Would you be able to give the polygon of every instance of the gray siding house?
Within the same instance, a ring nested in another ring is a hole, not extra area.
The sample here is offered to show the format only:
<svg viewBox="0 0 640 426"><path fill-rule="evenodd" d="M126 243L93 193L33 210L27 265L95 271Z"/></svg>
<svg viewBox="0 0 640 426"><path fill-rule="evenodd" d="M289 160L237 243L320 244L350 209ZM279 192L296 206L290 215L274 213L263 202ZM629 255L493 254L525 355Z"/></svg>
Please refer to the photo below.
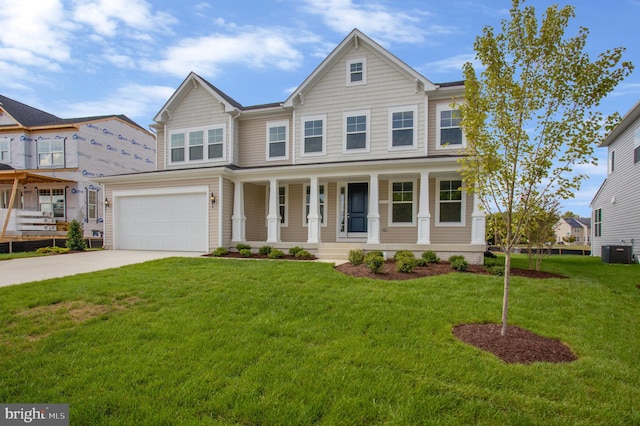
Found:
<svg viewBox="0 0 640 426"><path fill-rule="evenodd" d="M640 256L640 192L638 188L640 181L640 101L627 112L618 126L600 143L599 147L606 147L608 151L608 175L591 203L592 213L592 254L596 256L602 256L602 246L629 246L636 262Z"/></svg>
<svg viewBox="0 0 640 426"><path fill-rule="evenodd" d="M457 162L466 143L453 104L464 100L464 82L434 84L358 30L353 30L286 100L268 105L244 106L195 73L190 73L154 118L158 141L158 171L99 178L113 207L106 213L106 247L113 249L153 249L209 252L219 246L230 247L241 242L256 248L266 245L282 249L299 245L322 258L346 258L350 249L381 250L390 254L403 248L419 252L432 249L445 258L452 254L463 254L471 263L482 263L485 246L485 219L478 200L463 190Z"/></svg>

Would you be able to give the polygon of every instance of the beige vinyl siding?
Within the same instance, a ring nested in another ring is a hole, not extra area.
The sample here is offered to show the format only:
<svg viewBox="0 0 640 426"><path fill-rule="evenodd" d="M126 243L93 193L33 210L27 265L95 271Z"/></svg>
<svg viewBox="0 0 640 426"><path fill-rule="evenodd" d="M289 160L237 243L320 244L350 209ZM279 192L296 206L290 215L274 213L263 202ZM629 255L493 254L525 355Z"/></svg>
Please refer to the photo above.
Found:
<svg viewBox="0 0 640 426"><path fill-rule="evenodd" d="M267 237L266 218L267 214L266 205L266 186L245 183L243 186L244 198L244 211L246 219L246 239L249 241L266 241Z"/></svg>
<svg viewBox="0 0 640 426"><path fill-rule="evenodd" d="M425 127L425 96L423 91L416 92L416 83L394 67L361 45L359 49L353 48L339 60L304 96L304 104L296 103L295 144L297 163L314 163L320 161L339 161L398 158L419 155L424 155ZM417 149L389 151L389 108L397 106L417 106L418 116L414 118L414 125L418 127L417 142ZM343 153L344 131L343 112L370 110L370 153ZM302 117L327 113L326 136L326 156L302 156ZM367 85L346 86L346 64L348 60L367 57Z"/></svg>
<svg viewBox="0 0 640 426"><path fill-rule="evenodd" d="M627 128L608 148L608 152L615 151L615 167L614 172L610 173L592 205L592 210L602 209L602 228L601 237L592 237L592 254L600 257L602 246L613 245L633 245L633 253L640 256L640 191L638 191L638 182L640 182L640 163L634 164L634 133L640 130L640 119ZM594 218L592 213L592 233L594 229Z"/></svg>
<svg viewBox="0 0 640 426"><path fill-rule="evenodd" d="M156 134L157 145L156 152L156 170L164 170L165 168L166 153L165 146L165 135L164 128L158 128Z"/></svg>
<svg viewBox="0 0 640 426"><path fill-rule="evenodd" d="M240 120L240 126L239 161L235 162L241 167L249 167L272 166L290 164L292 156L291 151L292 144L291 143L292 121L289 115L276 115L272 116L251 119L244 119ZM289 160L281 160L267 161L267 142L266 138L267 132L267 123L274 121L288 121L289 125Z"/></svg>
<svg viewBox="0 0 640 426"><path fill-rule="evenodd" d="M281 228L281 242L302 242L307 241L308 237L307 227L303 226L303 184L288 184L288 202L287 206L288 222L288 226Z"/></svg>
<svg viewBox="0 0 640 426"><path fill-rule="evenodd" d="M231 136L229 129L229 115L224 112L224 106L220 103L208 92L200 86L194 88L192 87L172 112L171 118L166 122L166 133L164 137L163 155L166 156L163 164L168 168L200 167L210 164L219 164L227 162L230 154L229 150L230 146L229 139ZM226 157L224 160L207 162L182 163L171 165L168 162L169 137L173 130L179 130L209 126L210 125L223 125L225 130L225 148ZM161 149L160 142L157 149Z"/></svg>
<svg viewBox="0 0 640 426"><path fill-rule="evenodd" d="M391 219L390 214L391 204L389 200L389 181L380 181L379 185L380 203L379 207L380 217L380 243L402 243L415 244L417 240L417 215L419 191L419 181L416 183L414 191L415 201L413 215L416 220L416 224L411 226L391 226Z"/></svg>
<svg viewBox="0 0 640 426"><path fill-rule="evenodd" d="M223 190L222 203L223 207L222 228L222 246L227 247L231 244L232 234L232 220L234 200L234 183L228 179L223 179Z"/></svg>

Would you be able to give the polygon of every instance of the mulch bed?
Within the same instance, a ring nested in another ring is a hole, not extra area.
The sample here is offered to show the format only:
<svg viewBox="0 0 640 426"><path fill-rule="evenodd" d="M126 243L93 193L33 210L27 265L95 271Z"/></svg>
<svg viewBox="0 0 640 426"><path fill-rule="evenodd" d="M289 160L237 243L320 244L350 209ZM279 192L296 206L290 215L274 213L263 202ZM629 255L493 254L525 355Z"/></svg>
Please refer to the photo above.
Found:
<svg viewBox="0 0 640 426"><path fill-rule="evenodd" d="M435 264L429 264L429 266L417 266L412 273L399 272L395 271L395 263L392 259L385 262L382 272L377 274L372 273L364 264L355 266L349 263L336 266L336 270L345 274L358 277L386 280L405 280L438 275L456 272L451 266L449 262L442 262ZM542 271L511 268L511 276L520 276L530 278L567 278L562 276ZM465 273L471 273L488 275L490 274L483 265L469 265L468 269Z"/></svg>
<svg viewBox="0 0 640 426"><path fill-rule="evenodd" d="M558 340L540 336L534 333L516 326L507 326L507 336L501 336L501 324L464 324L454 327L453 333L459 340L495 355L507 363L530 364L536 362L565 363L577 360L577 356L565 344Z"/></svg>

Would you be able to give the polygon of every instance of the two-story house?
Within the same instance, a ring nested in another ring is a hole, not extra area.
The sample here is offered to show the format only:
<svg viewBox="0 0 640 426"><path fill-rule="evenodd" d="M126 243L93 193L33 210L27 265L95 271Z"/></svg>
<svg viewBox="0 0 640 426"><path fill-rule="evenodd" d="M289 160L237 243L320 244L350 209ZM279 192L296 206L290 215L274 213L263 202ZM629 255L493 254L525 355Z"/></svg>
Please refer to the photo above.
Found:
<svg viewBox="0 0 640 426"><path fill-rule="evenodd" d="M353 30L284 102L245 107L195 73L190 73L154 118L158 139L158 171L100 178L112 208L106 213L106 247L117 249L164 249L208 252L220 246L230 247L242 241L256 248L265 245L283 249L299 245L323 258L346 257L352 247L391 253L404 248L418 252L434 249L443 258L460 253L473 263L482 263L485 249L485 219L478 200L464 190L457 162L466 143L453 103L463 102L464 82L434 84L358 30Z"/></svg>
<svg viewBox="0 0 640 426"><path fill-rule="evenodd" d="M619 125L598 145L608 149L608 174L591 203L592 213L592 255L601 257L603 247L617 246L628 247L637 262L640 257L640 192L637 187L640 182L640 101L624 115Z"/></svg>
<svg viewBox="0 0 640 426"><path fill-rule="evenodd" d="M101 186L93 179L102 175L127 173L156 170L156 143L154 135L123 115L64 119L0 95L0 216L1 238L8 236L65 234L65 224L74 219L84 224L85 235L101 234L103 229L104 206Z"/></svg>
<svg viewBox="0 0 640 426"><path fill-rule="evenodd" d="M559 244L568 244L585 246L591 244L591 218L566 217L559 220L555 227L556 241Z"/></svg>

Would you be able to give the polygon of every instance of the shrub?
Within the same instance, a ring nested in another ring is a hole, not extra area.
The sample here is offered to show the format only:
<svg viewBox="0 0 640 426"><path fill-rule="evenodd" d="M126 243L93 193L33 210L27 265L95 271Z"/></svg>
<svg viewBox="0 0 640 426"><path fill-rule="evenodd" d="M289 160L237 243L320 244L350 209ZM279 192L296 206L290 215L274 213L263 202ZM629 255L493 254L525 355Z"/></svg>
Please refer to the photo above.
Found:
<svg viewBox="0 0 640 426"><path fill-rule="evenodd" d="M69 248L65 248L59 247L53 246L55 247L42 247L37 249L35 253L44 254L60 254L67 253L71 250Z"/></svg>
<svg viewBox="0 0 640 426"><path fill-rule="evenodd" d="M259 248L259 254L264 255L269 255L269 253L273 250L271 246L263 246Z"/></svg>
<svg viewBox="0 0 640 426"><path fill-rule="evenodd" d="M411 273L416 265L416 260L415 256L412 251L404 250L396 253L394 257L396 264L396 272L402 272Z"/></svg>
<svg viewBox="0 0 640 426"><path fill-rule="evenodd" d="M294 256L299 252L303 250L301 247L296 246L289 249L289 254L293 256Z"/></svg>
<svg viewBox="0 0 640 426"><path fill-rule="evenodd" d="M235 247L239 252L243 250L249 249L250 251L251 247L252 246L242 243L237 243Z"/></svg>
<svg viewBox="0 0 640 426"><path fill-rule="evenodd" d="M382 251L375 250L375 251L368 252L367 254L375 255L383 257L384 260L384 255Z"/></svg>
<svg viewBox="0 0 640 426"><path fill-rule="evenodd" d="M229 252L229 250L224 247L218 247L212 252L212 256L217 257L219 257L227 255Z"/></svg>
<svg viewBox="0 0 640 426"><path fill-rule="evenodd" d="M364 256L365 258L364 251L361 249L353 249L355 250L350 250L349 254L348 259L351 264L355 266L362 264L364 261Z"/></svg>
<svg viewBox="0 0 640 426"><path fill-rule="evenodd" d="M494 264L493 265L489 265L485 268L493 275L500 276L504 276L504 265Z"/></svg>
<svg viewBox="0 0 640 426"><path fill-rule="evenodd" d="M278 249L273 249L268 253L268 257L271 259L279 259L283 257L284 257L284 252Z"/></svg>
<svg viewBox="0 0 640 426"><path fill-rule="evenodd" d="M381 272L383 268L384 262L384 258L381 252L375 251L367 254L364 259L364 262L367 267L372 273L376 274Z"/></svg>
<svg viewBox="0 0 640 426"><path fill-rule="evenodd" d="M69 224L67 235L66 247L71 250L79 250L84 251L86 248L86 243L83 237L83 229L81 224L75 218Z"/></svg>
<svg viewBox="0 0 640 426"><path fill-rule="evenodd" d="M252 256L252 253L251 249L247 248L244 248L240 250L240 254L244 257L248 257L247 258Z"/></svg>
<svg viewBox="0 0 640 426"><path fill-rule="evenodd" d="M458 271L463 272L467 270L468 268L468 264L463 255L454 255L449 258L449 262L450 262L452 268Z"/></svg>
<svg viewBox="0 0 640 426"><path fill-rule="evenodd" d="M428 264L429 263L438 263L440 260L436 253L430 250L425 252L424 252L421 257L424 262Z"/></svg>
<svg viewBox="0 0 640 426"><path fill-rule="evenodd" d="M295 255L296 258L299 259L311 259L314 257L311 253L306 250L299 250Z"/></svg>

